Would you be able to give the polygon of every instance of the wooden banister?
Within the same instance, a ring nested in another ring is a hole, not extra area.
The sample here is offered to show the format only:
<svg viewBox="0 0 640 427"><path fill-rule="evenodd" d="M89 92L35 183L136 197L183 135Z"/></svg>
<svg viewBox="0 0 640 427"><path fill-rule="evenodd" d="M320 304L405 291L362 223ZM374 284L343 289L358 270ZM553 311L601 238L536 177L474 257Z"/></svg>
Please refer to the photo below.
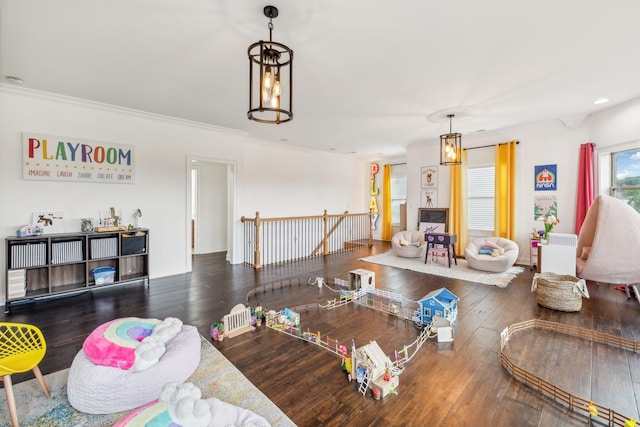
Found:
<svg viewBox="0 0 640 427"><path fill-rule="evenodd" d="M320 255L325 255L364 246L373 246L372 212L350 214L347 210L342 214L328 214L325 209L323 215L264 218L260 218L260 213L256 212L255 218L240 217L244 227L245 241L244 262L251 265L255 268L260 268L265 265L277 264L289 261L308 258Z"/></svg>

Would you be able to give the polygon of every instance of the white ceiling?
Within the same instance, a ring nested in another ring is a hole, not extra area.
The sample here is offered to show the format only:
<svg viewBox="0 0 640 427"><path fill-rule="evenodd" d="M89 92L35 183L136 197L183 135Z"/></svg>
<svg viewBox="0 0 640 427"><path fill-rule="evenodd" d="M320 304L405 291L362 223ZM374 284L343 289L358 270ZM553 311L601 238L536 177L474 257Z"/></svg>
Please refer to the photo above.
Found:
<svg viewBox="0 0 640 427"><path fill-rule="evenodd" d="M525 2L510 0L403 0L395 2L367 0L0 0L0 76L15 76L23 79L23 87L102 102L239 130L251 136L297 146L367 156L403 156L408 143L432 140L449 130L446 113L454 112L453 131L468 134L482 130L490 131L532 122L559 119L571 126L578 126L589 114L640 96L640 0L542 0ZM268 20L262 12L266 4L277 6L280 14L274 21L273 39L294 49L294 121L280 125L262 124L248 120L248 45L268 38ZM608 104L594 105L593 100L603 97L611 99Z"/></svg>

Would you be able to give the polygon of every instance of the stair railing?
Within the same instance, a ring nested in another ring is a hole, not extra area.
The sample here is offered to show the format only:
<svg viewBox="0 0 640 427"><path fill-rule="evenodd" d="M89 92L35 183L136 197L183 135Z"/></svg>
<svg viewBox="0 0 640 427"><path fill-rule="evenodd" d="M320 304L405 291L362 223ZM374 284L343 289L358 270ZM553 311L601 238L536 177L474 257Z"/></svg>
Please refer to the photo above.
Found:
<svg viewBox="0 0 640 427"><path fill-rule="evenodd" d="M336 253L365 246L372 247L373 240L372 213L359 213L351 214L346 211L342 214L328 214L325 209L324 215L272 218L261 218L257 211L255 218L242 217L241 221L244 225L244 263L251 265L255 268Z"/></svg>

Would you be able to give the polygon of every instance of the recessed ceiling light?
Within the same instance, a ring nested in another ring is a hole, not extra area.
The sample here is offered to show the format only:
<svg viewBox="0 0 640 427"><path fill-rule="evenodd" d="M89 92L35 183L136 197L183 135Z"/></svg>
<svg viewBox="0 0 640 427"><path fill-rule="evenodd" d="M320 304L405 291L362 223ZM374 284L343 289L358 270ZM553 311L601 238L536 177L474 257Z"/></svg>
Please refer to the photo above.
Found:
<svg viewBox="0 0 640 427"><path fill-rule="evenodd" d="M597 105L602 104L609 102L609 99L605 98L600 98L593 101L593 104Z"/></svg>
<svg viewBox="0 0 640 427"><path fill-rule="evenodd" d="M23 84L23 80L21 78L13 76L5 76L5 80L10 83L13 84L17 85L21 85Z"/></svg>

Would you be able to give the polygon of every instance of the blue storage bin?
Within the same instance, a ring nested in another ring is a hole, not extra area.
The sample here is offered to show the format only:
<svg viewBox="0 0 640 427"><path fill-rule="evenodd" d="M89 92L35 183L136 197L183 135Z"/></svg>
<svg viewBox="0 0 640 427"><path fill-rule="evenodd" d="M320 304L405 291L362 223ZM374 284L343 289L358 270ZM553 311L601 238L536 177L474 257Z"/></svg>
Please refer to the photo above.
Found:
<svg viewBox="0 0 640 427"><path fill-rule="evenodd" d="M92 272L94 279L96 285L100 285L108 283L113 283L115 278L115 268L110 266L106 266L102 267L93 268Z"/></svg>

